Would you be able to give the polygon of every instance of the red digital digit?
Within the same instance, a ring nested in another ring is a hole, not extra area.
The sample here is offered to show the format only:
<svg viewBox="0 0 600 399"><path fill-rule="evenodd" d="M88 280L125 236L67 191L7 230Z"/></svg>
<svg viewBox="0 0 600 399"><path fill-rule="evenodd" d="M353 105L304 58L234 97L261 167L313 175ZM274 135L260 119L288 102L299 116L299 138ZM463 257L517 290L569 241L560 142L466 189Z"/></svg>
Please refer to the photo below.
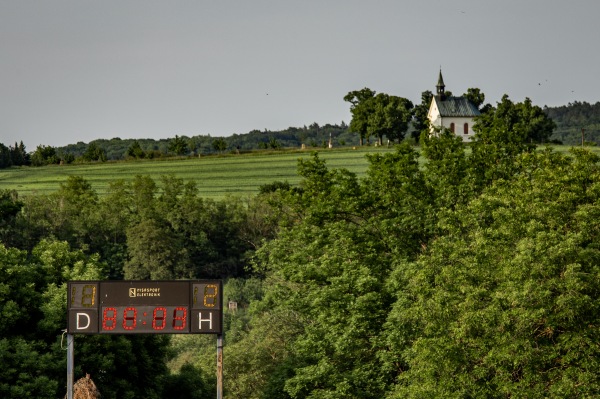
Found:
<svg viewBox="0 0 600 399"><path fill-rule="evenodd" d="M123 328L126 330L132 330L136 327L137 317L137 309L134 307L126 307L123 313Z"/></svg>
<svg viewBox="0 0 600 399"><path fill-rule="evenodd" d="M174 330L181 330L185 329L187 321L187 308L185 307L176 307L173 312L173 323L172 325Z"/></svg>
<svg viewBox="0 0 600 399"><path fill-rule="evenodd" d="M152 328L155 330L163 330L165 327L166 323L165 321L167 312L166 308L162 307L156 307L153 312Z"/></svg>
<svg viewBox="0 0 600 399"><path fill-rule="evenodd" d="M106 307L103 312L102 329L105 330L111 330L115 329L116 326L117 314L116 308L112 307ZM110 317L109 315L110 312Z"/></svg>

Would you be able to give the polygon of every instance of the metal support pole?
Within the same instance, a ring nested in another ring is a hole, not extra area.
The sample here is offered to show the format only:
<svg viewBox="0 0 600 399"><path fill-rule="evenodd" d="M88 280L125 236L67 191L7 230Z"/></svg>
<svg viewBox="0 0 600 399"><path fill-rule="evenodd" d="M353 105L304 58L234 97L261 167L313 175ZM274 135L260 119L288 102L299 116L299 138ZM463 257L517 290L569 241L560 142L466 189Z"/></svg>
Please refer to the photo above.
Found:
<svg viewBox="0 0 600 399"><path fill-rule="evenodd" d="M73 399L74 374L74 340L72 334L67 334L67 399Z"/></svg>
<svg viewBox="0 0 600 399"><path fill-rule="evenodd" d="M217 338L217 399L223 399L223 335L218 333Z"/></svg>

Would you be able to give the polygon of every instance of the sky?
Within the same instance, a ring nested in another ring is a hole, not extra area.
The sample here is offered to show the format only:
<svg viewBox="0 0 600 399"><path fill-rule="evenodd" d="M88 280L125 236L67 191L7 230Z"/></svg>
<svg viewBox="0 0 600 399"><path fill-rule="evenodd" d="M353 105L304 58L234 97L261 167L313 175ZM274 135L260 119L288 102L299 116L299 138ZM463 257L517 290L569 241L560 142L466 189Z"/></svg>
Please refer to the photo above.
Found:
<svg viewBox="0 0 600 399"><path fill-rule="evenodd" d="M600 37L600 2L596 0L441 0L419 1L395 0L142 0L0 0L0 142L8 146L22 140L29 152L39 145L60 146L99 139L162 138L199 135L230 136L255 130L279 130L307 125L350 123L349 104L342 99L348 92L368 87L374 91L404 97L418 104L424 90L434 90L441 67L447 91L462 95L469 88L479 88L493 106L506 94L516 103L529 97L535 105L560 106L576 101L600 102L600 53L596 42Z"/></svg>

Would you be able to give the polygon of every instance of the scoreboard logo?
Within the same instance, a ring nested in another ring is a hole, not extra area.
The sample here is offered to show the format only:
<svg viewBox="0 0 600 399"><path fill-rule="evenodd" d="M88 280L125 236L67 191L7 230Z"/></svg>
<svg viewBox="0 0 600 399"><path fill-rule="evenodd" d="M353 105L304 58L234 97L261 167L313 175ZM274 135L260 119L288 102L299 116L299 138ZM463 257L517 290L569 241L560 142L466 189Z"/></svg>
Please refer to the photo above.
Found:
<svg viewBox="0 0 600 399"><path fill-rule="evenodd" d="M133 298L140 297L159 297L161 296L160 287L142 288L131 288L133 287L129 288L129 297Z"/></svg>

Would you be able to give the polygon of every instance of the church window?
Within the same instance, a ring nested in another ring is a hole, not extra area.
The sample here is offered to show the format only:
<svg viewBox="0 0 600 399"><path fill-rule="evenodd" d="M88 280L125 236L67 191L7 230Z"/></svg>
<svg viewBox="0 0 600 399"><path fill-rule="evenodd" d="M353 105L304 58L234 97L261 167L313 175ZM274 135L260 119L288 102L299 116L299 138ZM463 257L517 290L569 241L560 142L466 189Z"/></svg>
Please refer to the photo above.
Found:
<svg viewBox="0 0 600 399"><path fill-rule="evenodd" d="M455 124L453 123L450 124L450 129L452 133L455 133Z"/></svg>
<svg viewBox="0 0 600 399"><path fill-rule="evenodd" d="M468 123L464 123L464 134L468 134Z"/></svg>

